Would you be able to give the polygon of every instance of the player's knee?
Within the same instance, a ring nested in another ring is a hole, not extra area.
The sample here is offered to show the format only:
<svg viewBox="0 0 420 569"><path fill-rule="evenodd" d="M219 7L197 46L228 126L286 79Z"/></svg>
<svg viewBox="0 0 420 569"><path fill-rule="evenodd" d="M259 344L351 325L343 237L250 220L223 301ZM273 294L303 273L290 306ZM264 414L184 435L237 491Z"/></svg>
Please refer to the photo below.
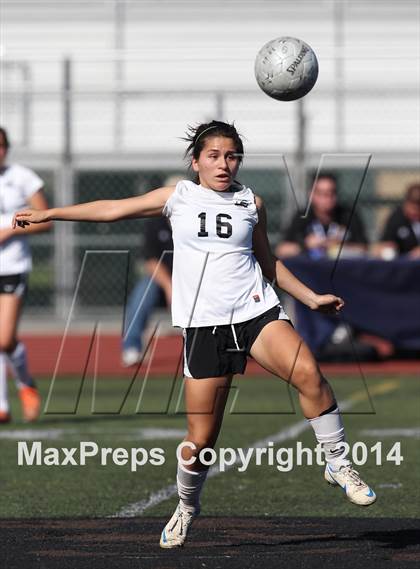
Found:
<svg viewBox="0 0 420 569"><path fill-rule="evenodd" d="M311 393L322 390L322 386L323 380L316 362L311 359L309 359L299 363L296 367L292 376L292 383L302 394Z"/></svg>
<svg viewBox="0 0 420 569"><path fill-rule="evenodd" d="M14 349L16 345L16 343L14 339L6 336L4 337L0 337L0 352L4 352L9 353L13 352Z"/></svg>
<svg viewBox="0 0 420 569"><path fill-rule="evenodd" d="M196 452L197 456L202 450L209 448L213 448L215 442L212 438L211 436L204 436L200 437L195 437L193 440L194 444L196 448Z"/></svg>

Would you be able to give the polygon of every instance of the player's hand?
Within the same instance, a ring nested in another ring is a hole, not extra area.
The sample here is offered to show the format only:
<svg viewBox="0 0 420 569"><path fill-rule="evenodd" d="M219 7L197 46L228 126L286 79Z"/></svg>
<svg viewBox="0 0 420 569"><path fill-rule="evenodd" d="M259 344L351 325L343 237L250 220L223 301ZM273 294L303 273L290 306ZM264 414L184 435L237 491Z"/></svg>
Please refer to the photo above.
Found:
<svg viewBox="0 0 420 569"><path fill-rule="evenodd" d="M310 306L311 309L318 311L324 314L335 314L339 312L343 308L344 304L344 300L341 298L331 294L326 294L322 295L316 295L313 305Z"/></svg>
<svg viewBox="0 0 420 569"><path fill-rule="evenodd" d="M307 249L317 249L321 248L325 249L327 246L327 240L325 237L314 234L316 233L311 233L305 238L304 242Z"/></svg>
<svg viewBox="0 0 420 569"><path fill-rule="evenodd" d="M17 227L25 228L27 226L33 223L34 224L42 223L48 221L49 221L48 214L48 210L34 210L29 209L23 211L17 212L14 216L12 223L12 228L14 229Z"/></svg>

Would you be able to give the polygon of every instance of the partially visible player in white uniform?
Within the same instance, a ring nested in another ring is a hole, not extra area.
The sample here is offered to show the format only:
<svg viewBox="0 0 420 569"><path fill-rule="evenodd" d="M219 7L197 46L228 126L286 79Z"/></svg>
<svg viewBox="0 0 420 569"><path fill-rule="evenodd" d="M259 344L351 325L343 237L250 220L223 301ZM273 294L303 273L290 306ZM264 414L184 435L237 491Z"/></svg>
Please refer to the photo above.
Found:
<svg viewBox="0 0 420 569"><path fill-rule="evenodd" d="M174 187L164 187L135 198L94 202L39 212L28 211L17 214L14 224L22 225L52 220L103 221L161 215L168 216L172 224L174 245L173 296L172 308L174 325L184 327L184 371L188 432L184 440L192 444L182 451L183 462L196 458L189 466L178 464L177 482L180 501L172 517L162 532L160 546L170 548L183 545L192 522L200 510L199 496L208 470L197 458L201 449L214 447L218 436L233 374L245 371L247 353L267 370L287 381L298 390L301 407L326 455L325 478L329 483L343 487L349 500L360 505L369 505L377 499L374 493L362 480L337 445L344 440L344 428L331 387L322 375L310 351L291 325L270 284L274 279L281 288L314 310L336 313L343 307L343 300L331 294L317 294L298 280L271 253L267 237L265 209L261 199L235 180L243 155L242 142L234 126L217 120L190 130L188 152L196 178L195 182L181 181Z"/></svg>
<svg viewBox="0 0 420 569"><path fill-rule="evenodd" d="M32 170L17 164L7 164L6 160L9 147L9 142L6 130L0 126L0 423L8 422L11 418L7 393L6 370L5 362L8 362L15 378L22 407L24 421L35 421L40 411L40 395L28 370L25 345L17 339L17 330L27 283L27 276L32 267L31 256L26 234L27 230L19 228L13 230L11 226L15 212L28 205L35 209L44 209L48 207L43 191L43 181ZM46 225L30 227L30 233L44 231L49 228L48 222Z"/></svg>

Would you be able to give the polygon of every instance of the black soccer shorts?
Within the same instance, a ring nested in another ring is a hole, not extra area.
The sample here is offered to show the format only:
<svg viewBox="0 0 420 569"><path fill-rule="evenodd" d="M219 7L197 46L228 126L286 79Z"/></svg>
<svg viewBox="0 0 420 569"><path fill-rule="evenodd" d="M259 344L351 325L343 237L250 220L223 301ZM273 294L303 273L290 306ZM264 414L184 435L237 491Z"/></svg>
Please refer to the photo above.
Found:
<svg viewBox="0 0 420 569"><path fill-rule="evenodd" d="M20 297L24 296L27 290L27 276L25 272L21 274L7 275L0 275L0 294L14 294Z"/></svg>
<svg viewBox="0 0 420 569"><path fill-rule="evenodd" d="M228 325L201 327L184 329L184 373L186 377L197 379L224 376L229 374L244 373L247 361L247 357L255 340L265 325L272 321L281 319L291 323L280 304L270 309L254 318L244 322Z"/></svg>

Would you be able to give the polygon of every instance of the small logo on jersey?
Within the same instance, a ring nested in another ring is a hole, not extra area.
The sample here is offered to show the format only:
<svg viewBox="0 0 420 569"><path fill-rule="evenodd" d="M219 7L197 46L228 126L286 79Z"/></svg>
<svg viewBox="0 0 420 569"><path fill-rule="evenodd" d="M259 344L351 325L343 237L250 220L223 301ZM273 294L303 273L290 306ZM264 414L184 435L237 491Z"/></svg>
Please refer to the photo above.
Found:
<svg viewBox="0 0 420 569"><path fill-rule="evenodd" d="M15 287L13 286L15 285L5 284L3 288L5 293L10 293L14 292Z"/></svg>
<svg viewBox="0 0 420 569"><path fill-rule="evenodd" d="M260 302L260 296L258 294L254 294L253 297L254 301L256 302Z"/></svg>
<svg viewBox="0 0 420 569"><path fill-rule="evenodd" d="M252 202L245 200L236 200L234 205L235 205L247 208Z"/></svg>

